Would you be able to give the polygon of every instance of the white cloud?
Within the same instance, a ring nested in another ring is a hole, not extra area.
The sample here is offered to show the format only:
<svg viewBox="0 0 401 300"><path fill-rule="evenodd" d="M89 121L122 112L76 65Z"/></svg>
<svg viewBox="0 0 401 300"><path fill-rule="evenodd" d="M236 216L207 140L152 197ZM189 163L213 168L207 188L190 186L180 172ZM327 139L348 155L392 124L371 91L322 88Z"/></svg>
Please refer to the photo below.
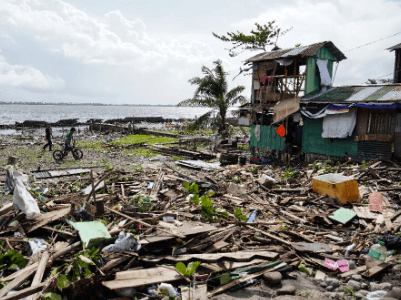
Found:
<svg viewBox="0 0 401 300"><path fill-rule="evenodd" d="M323 1L299 0L298 1L282 2L277 3L253 18L245 19L233 25L233 28L249 31L249 28L253 28L255 22L265 23L273 19L283 29L294 27L287 35L279 38L278 45L282 48L293 47L298 43L305 45L330 40L349 58L340 63L336 79L338 84L359 84L364 82L367 78L380 76L392 72L394 60L393 55L384 49L400 42L401 35L352 51L346 52L351 49L399 32L401 27L401 7L399 3L385 0L356 0L352 1L340 0L336 1L328 0Z"/></svg>
<svg viewBox="0 0 401 300"><path fill-rule="evenodd" d="M13 65L8 63L4 56L0 55L0 85L6 85L16 87L34 88L43 89L50 89L61 88L64 84L64 80L58 77L47 76L43 74L37 69L33 67L25 65Z"/></svg>
<svg viewBox="0 0 401 300"><path fill-rule="evenodd" d="M67 3L60 0L47 1L43 0L6 0L4 4L0 6L0 21L11 24L20 29L33 32L37 40L48 43L52 52L60 51L67 57L79 60L86 64L96 64L119 65L134 64L138 66L144 71L155 70L170 60L180 60L187 63L195 63L206 60L211 54L212 50L207 44L198 42L193 39L185 40L163 38L155 39L150 38L145 32L146 28L145 24L139 19L132 21L125 18L120 11L116 10L106 14L103 19L96 19Z"/></svg>

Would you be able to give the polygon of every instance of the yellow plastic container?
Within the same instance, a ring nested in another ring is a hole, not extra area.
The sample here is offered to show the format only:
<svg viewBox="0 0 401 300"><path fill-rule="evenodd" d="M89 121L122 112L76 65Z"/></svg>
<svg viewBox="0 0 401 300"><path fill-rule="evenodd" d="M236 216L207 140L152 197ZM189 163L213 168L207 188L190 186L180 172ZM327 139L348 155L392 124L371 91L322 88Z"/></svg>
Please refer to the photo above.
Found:
<svg viewBox="0 0 401 300"><path fill-rule="evenodd" d="M357 180L348 178L349 177L331 173L327 174L318 176L312 178L313 190L322 195L327 195L332 197L336 197L344 204L348 202L358 201L359 197L359 189Z"/></svg>

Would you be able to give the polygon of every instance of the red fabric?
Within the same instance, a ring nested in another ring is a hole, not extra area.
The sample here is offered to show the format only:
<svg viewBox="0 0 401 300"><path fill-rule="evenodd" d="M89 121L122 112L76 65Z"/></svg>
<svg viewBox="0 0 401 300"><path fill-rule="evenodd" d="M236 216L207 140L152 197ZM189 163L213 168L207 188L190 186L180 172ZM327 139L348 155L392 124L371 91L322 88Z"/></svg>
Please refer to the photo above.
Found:
<svg viewBox="0 0 401 300"><path fill-rule="evenodd" d="M282 137L284 137L286 132L285 133L285 128L282 123L277 130L276 133Z"/></svg>

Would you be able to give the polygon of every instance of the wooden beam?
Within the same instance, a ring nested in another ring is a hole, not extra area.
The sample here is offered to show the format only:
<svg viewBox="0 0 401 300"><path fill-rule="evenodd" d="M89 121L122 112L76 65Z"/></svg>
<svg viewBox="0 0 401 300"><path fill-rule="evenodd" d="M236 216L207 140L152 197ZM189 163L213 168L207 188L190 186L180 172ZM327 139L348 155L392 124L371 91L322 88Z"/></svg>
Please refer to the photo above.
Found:
<svg viewBox="0 0 401 300"><path fill-rule="evenodd" d="M35 287L39 285L41 283L46 267L48 261L50 256L48 251L45 251L42 255L41 259L39 263L38 268L35 275L31 285L31 287ZM33 300L34 296L30 296L29 295L28 300Z"/></svg>
<svg viewBox="0 0 401 300"><path fill-rule="evenodd" d="M42 283L35 286L32 286L28 288L21 290L11 295L4 297L2 297L2 300L17 300L36 293L42 290L46 283Z"/></svg>

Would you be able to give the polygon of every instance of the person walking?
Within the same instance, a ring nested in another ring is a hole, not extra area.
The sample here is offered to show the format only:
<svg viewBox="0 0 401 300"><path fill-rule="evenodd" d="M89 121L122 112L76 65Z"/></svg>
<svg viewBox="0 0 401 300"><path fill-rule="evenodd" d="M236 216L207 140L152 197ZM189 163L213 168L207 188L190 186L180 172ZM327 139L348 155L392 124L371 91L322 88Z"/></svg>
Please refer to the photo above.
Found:
<svg viewBox="0 0 401 300"><path fill-rule="evenodd" d="M52 141L51 139L53 138L51 126L50 124L47 124L47 127L45 131L45 139L47 140L47 144L44 145L43 150L45 151L47 147L49 147L49 151L52 151Z"/></svg>

